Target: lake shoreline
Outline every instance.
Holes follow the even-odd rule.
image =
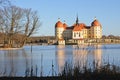
[[[100,45],[113,44],[120,44],[120,43],[85,43],[83,44],[64,44],[67,45]],[[34,43],[30,44],[26,44],[25,46],[29,46],[40,45],[46,45],[44,46],[53,45],[59,45],[57,44],[46,44],[48,43],[44,44]],[[61,43],[61,45],[62,45],[62,44]]]
[[[0,50],[16,50],[23,49],[24,46],[44,46],[53,45],[57,45],[55,44],[45,44],[43,45],[35,43],[31,43],[33,44],[27,44],[25,45],[21,48],[4,48],[0,47]],[[120,44],[120,43],[86,43],[82,44],[65,44],[68,45],[89,45],[87,46],[94,45],[103,45],[116,44]]]
[[[17,50],[22,49],[24,48],[0,48],[0,50]]]

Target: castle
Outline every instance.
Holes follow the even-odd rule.
[[[102,27],[98,20],[95,18],[93,22],[92,21],[91,26],[88,26],[83,23],[79,23],[79,20],[77,16],[76,21],[72,26],[68,26],[65,22],[63,24],[59,19],[58,21],[55,25],[55,34],[56,40],[57,40],[59,44],[65,44],[65,41],[70,40],[72,40],[72,43],[76,43],[81,44],[79,43],[84,43],[84,40],[87,39],[98,39],[102,38]]]

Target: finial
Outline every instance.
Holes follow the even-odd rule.
[[[66,22],[64,19],[64,24]]]
[[[58,21],[60,21],[60,18],[58,18]]]
[[[97,19],[95,15],[94,20],[96,20]]]

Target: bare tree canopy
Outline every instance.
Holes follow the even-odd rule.
[[[4,33],[4,46],[11,47],[20,47],[24,46],[25,43],[28,37],[29,37],[37,31],[40,26],[39,16],[38,15],[37,11],[32,11],[32,9],[24,9],[19,7],[13,6],[9,6],[11,7],[5,7],[2,9],[0,9],[0,32],[3,33]]]
[[[10,3],[11,5],[10,0],[0,0],[0,7],[3,6],[10,5]]]

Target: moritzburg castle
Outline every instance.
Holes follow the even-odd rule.
[[[72,41],[70,42],[75,43],[79,44],[84,43],[84,40],[89,39],[98,39],[102,38],[102,26],[99,21],[95,18],[93,22],[92,22],[90,26],[88,26],[83,23],[79,23],[79,20],[77,16],[76,21],[72,26],[68,26],[65,22],[63,24],[59,19],[58,21],[55,25],[55,35],[56,39],[58,42],[58,44],[65,44],[65,41]]]

